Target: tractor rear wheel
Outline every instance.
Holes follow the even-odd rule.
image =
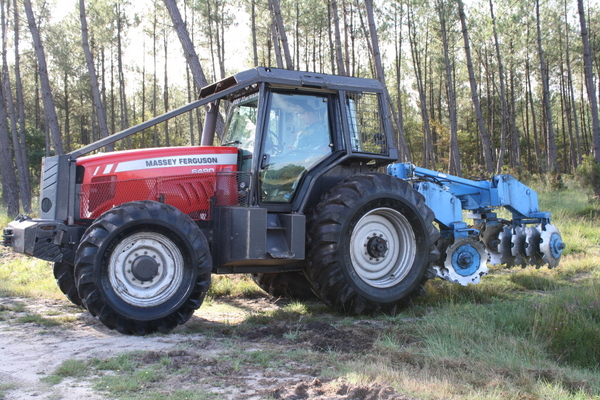
[[[252,277],[255,283],[262,289],[270,295],[274,297],[279,297],[287,299],[300,300],[311,300],[316,298],[315,294],[313,293],[309,282],[303,272],[294,271],[296,272],[266,273],[253,273]]]
[[[431,210],[425,205],[424,198],[405,181],[385,174],[359,174],[342,181],[323,196],[310,218],[307,249],[308,263],[305,272],[317,295],[327,304],[338,311],[350,314],[366,314],[381,313],[394,314],[416,294],[424,292],[423,286],[426,280],[432,276],[428,271],[431,262],[440,257],[435,244],[440,234],[433,224],[434,216]]]
[[[83,302],[92,315],[96,316],[108,327],[126,334],[148,334],[156,331],[169,332],[178,325],[185,323],[200,306],[209,287],[212,264],[207,240],[193,220],[172,206],[152,201],[139,201],[120,205],[104,213],[89,227],[83,237],[76,254],[75,275],[77,288]]]
[[[54,276],[60,289],[65,295],[74,305],[82,307],[83,305],[75,284],[74,275],[74,266],[70,264],[63,262],[55,262],[53,266],[53,270]]]

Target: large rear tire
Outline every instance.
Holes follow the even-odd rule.
[[[75,275],[77,288],[83,302],[92,315],[97,317],[108,327],[125,334],[146,334],[158,331],[165,333],[186,322],[200,306],[210,285],[212,263],[207,240],[192,219],[172,206],[152,201],[141,201],[122,204],[108,211],[98,218],[88,229],[83,237],[76,254]]]
[[[60,289],[71,302],[76,306],[83,307],[83,304],[79,295],[75,284],[74,275],[74,266],[70,264],[63,262],[55,262],[53,266],[53,273],[57,283]]]
[[[316,293],[325,303],[338,311],[350,314],[396,313],[398,309],[407,304],[415,294],[424,293],[423,285],[432,275],[427,271],[431,262],[440,257],[435,244],[440,234],[433,224],[434,216],[431,210],[425,205],[424,198],[405,181],[385,174],[361,174],[347,178],[324,195],[309,219],[309,230],[307,247],[308,261],[305,273]]]

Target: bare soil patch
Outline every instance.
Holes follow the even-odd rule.
[[[168,335],[125,336],[108,329],[82,309],[71,305],[66,301],[0,297],[0,399],[98,399],[115,398],[97,389],[98,374],[81,378],[67,378],[57,385],[47,380],[65,360],[102,360],[114,358],[121,354],[135,352],[134,360],[142,365],[157,365],[162,362],[166,371],[152,389],[168,396],[175,390],[186,389],[211,393],[214,399],[243,400],[275,399],[290,400],[303,399],[408,400],[389,386],[375,384],[368,386],[355,385],[337,377],[323,376],[328,368],[325,355],[334,353],[341,357],[357,357],[370,351],[382,328],[380,321],[357,321],[340,325],[335,324],[335,320],[287,321],[275,320],[271,323],[253,325],[248,323],[239,324],[254,313],[280,307],[272,298],[219,300],[214,303],[229,302],[227,311],[220,311],[219,307],[201,307],[191,321]],[[27,322],[30,315],[40,315],[41,319]]]

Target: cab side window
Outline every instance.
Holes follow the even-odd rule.
[[[242,171],[249,171],[254,148],[256,129],[258,100],[258,96],[254,95],[250,97],[237,100],[233,105],[228,115],[224,136],[222,143],[223,146],[234,146],[241,149],[243,161],[242,166]]]

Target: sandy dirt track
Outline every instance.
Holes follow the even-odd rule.
[[[410,399],[383,385],[359,386],[350,384],[342,380],[319,376],[319,367],[301,362],[290,362],[280,369],[254,367],[236,371],[230,357],[232,345],[240,351],[250,352],[264,350],[285,352],[297,348],[308,348],[319,351],[336,351],[351,355],[371,346],[378,328],[363,320],[355,326],[341,329],[324,322],[313,322],[294,326],[295,340],[285,339],[287,330],[285,323],[270,325],[233,337],[227,335],[227,326],[254,310],[278,307],[267,297],[256,299],[236,299],[239,315],[234,312],[214,313],[202,315],[202,307],[188,324],[217,327],[222,326],[223,335],[206,336],[200,333],[188,333],[184,325],[168,335],[125,336],[108,329],[82,309],[71,305],[67,300],[36,300],[21,298],[0,298],[0,400],[42,399],[55,400],[103,399],[113,398],[93,388],[93,377],[64,379],[61,383],[53,385],[46,379],[67,359],[87,360],[112,358],[124,353],[139,351],[144,362],[155,362],[166,355],[174,363],[170,366],[185,373],[170,374],[161,384],[161,389],[168,393],[170,387],[188,387],[193,390],[202,390],[215,394],[210,398],[231,400],[292,399],[306,399],[405,400]],[[59,318],[68,321],[55,326],[44,326],[34,322],[24,322],[22,316],[43,315],[46,319]]]

